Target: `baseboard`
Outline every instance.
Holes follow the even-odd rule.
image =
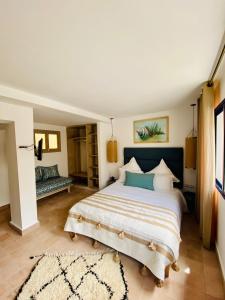
[[[23,236],[28,233],[39,227],[40,225],[39,221],[36,221],[38,222],[24,229],[21,228],[16,225],[11,221],[9,223],[10,227],[14,229],[16,231],[21,235]]]
[[[223,280],[224,290],[225,292],[225,266],[223,266],[223,265],[220,253],[218,247],[217,242],[216,244],[216,252],[218,259],[219,263],[222,276]]]
[[[2,206],[0,206],[0,212],[10,208],[10,204],[6,204]]]

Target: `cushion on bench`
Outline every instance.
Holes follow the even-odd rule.
[[[73,180],[72,178],[62,177],[58,177],[56,178],[51,178],[47,180],[43,181],[36,182],[36,193],[37,197],[41,196],[42,195],[68,186],[71,184],[72,184]]]

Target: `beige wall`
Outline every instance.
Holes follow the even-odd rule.
[[[68,175],[68,165],[67,146],[66,127],[39,123],[34,123],[34,129],[38,129],[53,130],[60,131],[61,139],[61,151],[59,152],[43,153],[43,156],[42,161],[38,161],[36,157],[35,160],[35,165],[38,166],[49,166],[53,165],[58,164],[58,167],[60,175],[63,176],[67,177]]]
[[[168,111],[164,111],[156,113],[149,113],[144,115],[140,115],[132,117],[116,119],[114,121],[114,131],[118,142],[119,160],[118,164],[110,164],[110,174],[117,176],[118,174],[118,166],[123,164],[123,151],[124,147],[184,147],[185,143],[185,138],[190,132],[192,128],[192,111],[188,103],[180,107]],[[149,143],[135,144],[133,141],[133,121],[143,119],[157,117],[161,116],[169,116],[169,143]],[[184,180],[185,184],[195,186],[196,182],[196,172],[191,169],[185,169],[184,176]]]
[[[224,280],[225,282],[225,200],[219,193],[218,210],[218,226],[217,245],[217,250],[220,261],[222,267]],[[220,79],[221,89],[221,99],[222,101],[225,97],[225,57],[223,60],[223,64],[221,65],[216,79]]]
[[[10,199],[9,189],[8,172],[8,162],[6,150],[6,140],[7,134],[6,129],[0,129],[0,207],[5,205],[9,203]]]
[[[29,151],[26,149],[19,149],[19,145],[29,145],[33,144],[33,108],[15,105],[6,103],[1,100],[0,103],[0,122],[9,122],[10,124],[7,130],[7,154],[8,160],[10,197],[11,219],[12,224],[22,230],[23,230],[37,223],[37,209],[35,185],[34,160],[33,151]]]

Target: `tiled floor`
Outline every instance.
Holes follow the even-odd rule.
[[[73,204],[91,193],[89,190],[73,189],[72,194],[63,193],[38,201],[38,215],[41,226],[25,236],[21,237],[8,226],[9,214],[8,210],[0,211],[0,299],[13,299],[18,289],[28,275],[35,261],[29,259],[30,256],[40,254],[46,251],[56,251],[63,252],[73,250],[80,252],[93,250],[90,239],[82,237],[75,243],[68,238],[68,234],[64,233],[63,228],[67,215],[68,210]],[[156,288],[153,277],[150,273],[148,277],[142,277],[139,273],[140,264],[132,259],[123,255],[120,256],[124,265],[129,288],[129,300],[143,300],[147,299],[168,300],[212,300],[225,299],[220,271],[217,259],[215,252],[208,251],[202,248],[198,235],[198,229],[193,217],[189,215],[185,215],[183,220],[182,235],[183,242],[181,244],[179,264],[181,269],[180,272],[171,271],[170,277],[165,283],[163,288]]]

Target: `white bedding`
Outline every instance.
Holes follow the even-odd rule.
[[[107,245],[136,259],[146,265],[156,277],[163,280],[165,275],[164,271],[166,266],[177,260],[179,255],[180,233],[180,228],[182,212],[187,209],[185,200],[180,190],[176,189],[165,192],[157,192],[135,187],[124,186],[122,183],[116,182],[97,193],[81,201],[73,206],[70,210],[68,218],[65,227],[65,231],[73,232],[91,237]]]

